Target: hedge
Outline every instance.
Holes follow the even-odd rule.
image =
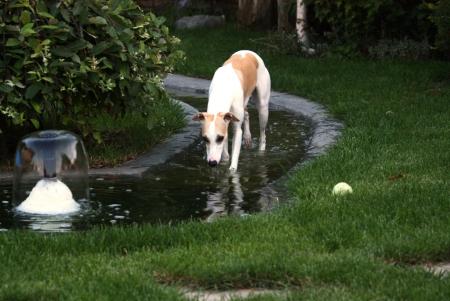
[[[177,49],[178,39],[170,35],[163,19],[149,12],[145,13],[132,0],[66,0],[52,1],[40,0],[9,0],[0,3],[0,130],[8,131],[19,125],[37,128],[60,126],[74,128],[84,135],[93,133],[92,118],[101,113],[119,115],[131,111],[145,112],[150,103],[158,98],[167,97],[161,83],[162,76],[173,69],[175,62],[183,56]]]

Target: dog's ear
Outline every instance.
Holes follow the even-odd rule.
[[[205,113],[203,112],[201,112],[193,116],[192,120],[197,121],[204,121],[205,119]]]
[[[229,121],[238,122],[239,120],[239,119],[235,117],[232,113],[228,112],[229,113],[225,113],[224,117],[223,117],[225,121]]]

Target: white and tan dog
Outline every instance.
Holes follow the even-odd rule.
[[[228,151],[228,124],[233,121],[234,131],[230,170],[237,170],[239,156],[243,137],[246,147],[251,147],[251,137],[247,107],[248,102],[252,94],[259,113],[260,136],[259,141],[259,150],[264,151],[266,147],[266,139],[265,130],[268,119],[268,112],[271,84],[269,73],[260,57],[252,51],[242,50],[233,54],[215,73],[210,86],[207,112],[198,113],[193,119],[203,121],[202,135],[206,144],[207,158],[209,166],[216,166],[222,160],[227,161],[230,157]],[[242,134],[242,126],[244,122],[244,131]]]

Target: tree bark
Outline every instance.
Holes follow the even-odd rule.
[[[306,5],[305,5],[303,0],[297,0],[296,17],[296,29],[298,41],[305,46],[307,46],[308,42],[307,34],[306,29]]]
[[[289,20],[288,16],[290,0],[277,0],[277,30],[280,32],[284,32],[289,30]]]
[[[238,5],[238,12],[237,16],[239,24],[245,26],[256,26],[261,27],[268,28],[272,26],[273,16],[272,18],[273,10],[273,0],[239,0]]]
[[[252,24],[255,20],[254,10],[253,8],[254,4],[254,0],[239,0],[238,5],[238,23],[244,26],[248,26]]]

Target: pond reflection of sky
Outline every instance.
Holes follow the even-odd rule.
[[[304,160],[307,136],[309,129],[304,120],[298,116],[272,108],[267,131],[267,150],[262,153],[257,150],[259,129],[256,110],[249,108],[253,143],[253,149],[242,149],[237,173],[228,171],[229,162],[223,162],[216,168],[209,167],[204,159],[204,146],[200,139],[186,151],[173,157],[167,162],[152,169],[141,178],[127,177],[90,177],[90,201],[81,201],[82,209],[78,214],[51,217],[47,216],[19,215],[13,210],[11,202],[11,183],[0,182],[0,229],[23,228],[46,232],[80,230],[89,228],[94,225],[104,224],[109,225],[119,224],[172,223],[183,220],[196,219],[211,221],[224,215],[245,216],[270,209],[278,204],[280,195],[273,188],[273,183],[299,162]],[[201,110],[206,104],[206,100],[189,99],[188,102]]]

